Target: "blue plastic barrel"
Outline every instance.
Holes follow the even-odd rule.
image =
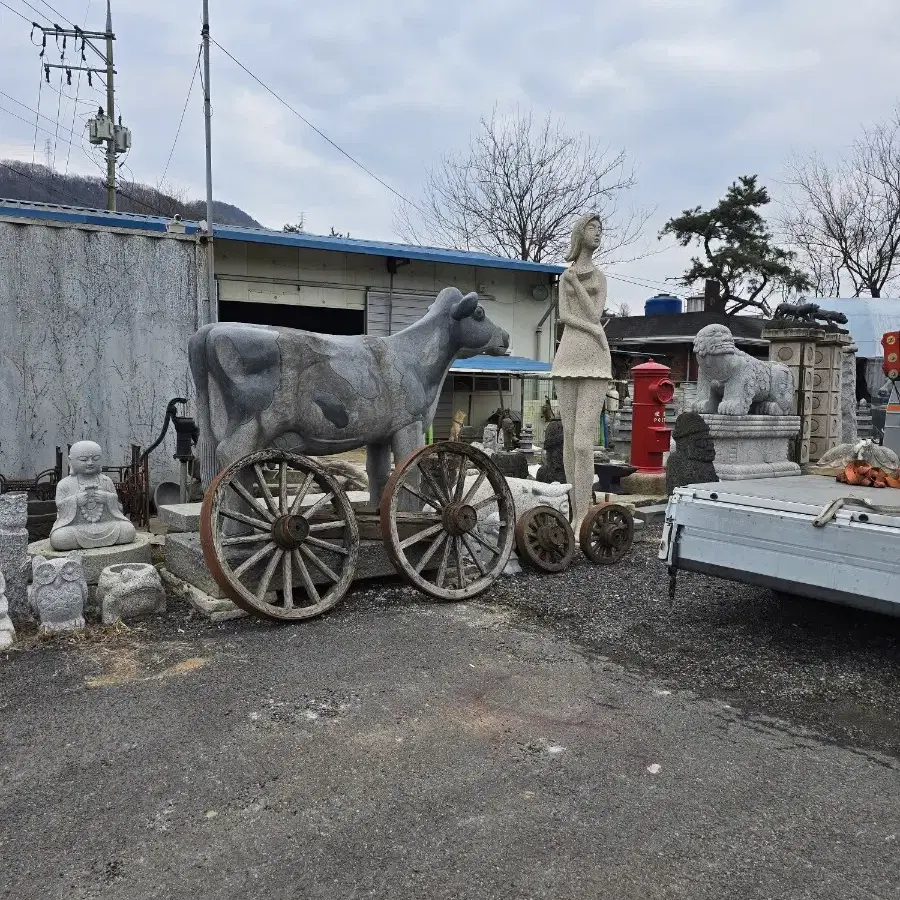
[[[664,294],[659,294],[645,301],[645,315],[678,314],[682,312],[682,300],[674,295]]]

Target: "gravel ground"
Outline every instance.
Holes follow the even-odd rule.
[[[674,606],[669,601],[667,568],[655,557],[662,527],[649,529],[624,562],[612,567],[593,567],[579,552],[571,568],[562,575],[527,574],[516,578],[502,578],[479,602],[509,607],[516,623],[551,628],[586,649],[669,686],[728,703],[749,716],[772,716],[802,725],[839,744],[883,752],[900,758],[900,619],[821,602],[777,595],[772,591],[690,573],[679,573]],[[356,589],[336,614],[351,615],[355,606],[429,602],[412,589],[386,582],[377,588]]]

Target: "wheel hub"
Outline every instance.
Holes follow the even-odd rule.
[[[445,508],[442,517],[443,527],[451,536],[458,537],[471,532],[477,526],[477,512],[471,505],[459,503],[452,503]]]
[[[600,541],[602,545],[617,549],[623,545],[627,538],[627,530],[620,525],[615,523],[604,523],[600,529]]]
[[[554,522],[543,526],[538,529],[537,540],[540,547],[544,552],[559,553],[564,551],[566,540],[565,532],[560,525]]]
[[[279,517],[273,524],[273,539],[280,549],[291,551],[299,548],[309,535],[309,524],[303,516],[287,514]]]

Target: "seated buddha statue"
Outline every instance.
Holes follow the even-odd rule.
[[[102,452],[99,445],[90,441],[79,441],[71,447],[69,458],[70,474],[58,483],[55,497],[57,517],[50,534],[50,546],[57,551],[98,548],[134,542],[136,532],[134,526],[123,513],[112,480],[101,471]]]

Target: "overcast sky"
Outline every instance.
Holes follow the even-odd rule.
[[[709,205],[741,174],[758,173],[776,196],[783,165],[792,151],[836,155],[858,134],[860,124],[887,118],[900,95],[900,4],[895,0],[565,0],[456,0],[450,4],[427,0],[306,0],[210,0],[213,37],[328,136],[402,194],[416,199],[426,167],[447,149],[464,149],[481,116],[518,105],[559,115],[568,127],[627,151],[639,174],[632,203],[657,210],[647,229],[647,246],[659,250],[655,235],[666,218],[696,204]],[[304,214],[307,230],[327,233],[332,226],[355,237],[394,239],[394,197],[277,102],[214,47],[212,61],[214,177],[216,197],[240,206],[265,225],[278,228]],[[156,184],[163,173],[190,83],[200,38],[201,0],[113,0],[118,105],[135,141],[127,163],[136,180]],[[38,102],[39,60],[26,23],[0,5],[0,90],[34,109]],[[42,118],[36,161],[44,161],[44,139],[54,142],[56,169],[93,173],[100,158],[79,136],[68,151],[74,104],[44,85],[40,98]],[[204,195],[203,125],[199,77],[166,179],[198,199]],[[683,270],[686,253],[677,248],[611,270],[611,276],[642,280],[646,286],[611,280],[610,299],[629,301],[635,313],[654,287]],[[31,161],[35,139],[34,114],[0,95],[0,107],[24,116],[25,123],[0,110],[0,156]],[[54,0],[50,5],[72,21],[102,31],[106,0]],[[82,81],[73,129],[80,135],[84,121],[105,98]],[[31,20],[39,17],[24,0],[3,0]],[[41,0],[27,0],[51,22],[58,19]]]

